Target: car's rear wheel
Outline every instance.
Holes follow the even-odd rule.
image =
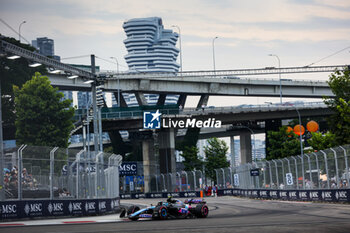
[[[208,216],[209,210],[208,206],[204,204],[200,204],[196,206],[195,213],[196,217],[202,218],[206,218]]]

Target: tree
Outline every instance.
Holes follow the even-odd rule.
[[[292,156],[301,154],[300,153],[300,145],[299,136],[295,135],[294,132],[287,132],[287,126],[282,126],[279,131],[269,131],[267,136],[269,139],[270,146],[266,149],[268,153],[266,158],[269,160],[273,159],[277,159]]]
[[[311,139],[308,140],[309,145],[314,149],[312,150],[321,150],[329,148],[336,146],[336,139],[335,135],[330,132],[323,134],[320,132],[313,132],[312,135]]]
[[[336,140],[338,145],[349,144],[350,142],[350,118],[349,120],[350,112],[349,108],[350,104],[350,73],[349,68],[345,68],[344,70],[340,71],[339,70],[332,74],[331,75],[328,83],[331,90],[335,96],[334,98],[323,98],[328,107],[334,111],[334,114],[328,118],[328,122],[331,132],[335,134]]]
[[[28,60],[21,58],[13,60],[7,59],[6,56],[0,56],[0,75],[2,99],[3,120],[4,134],[4,138],[13,139],[15,138],[15,113],[14,100],[13,85],[16,85],[20,87],[34,75],[35,71],[39,71],[41,74],[46,72],[45,66],[41,66],[34,68],[28,66]],[[35,48],[25,44],[22,44],[18,41],[13,38],[4,37],[2,39],[8,42],[16,45],[30,51],[35,51]]]
[[[14,85],[15,102],[16,118],[15,122],[16,128],[16,137],[18,144],[24,144],[42,146],[50,146],[67,147],[69,135],[73,127],[73,123],[72,118],[74,114],[74,108],[70,107],[71,100],[62,100],[63,94],[59,92],[57,88],[53,88],[47,76],[43,76],[39,73],[35,73],[32,79],[26,82],[21,89]]]
[[[185,160],[183,163],[186,171],[193,171],[194,169],[198,170],[202,170],[202,168],[203,162],[198,158],[198,154],[199,152],[198,148],[194,146],[190,147],[188,147],[186,146],[183,151],[182,156]]]
[[[216,138],[211,138],[207,140],[207,141],[209,145],[204,147],[205,155],[206,155],[205,164],[205,171],[207,176],[211,178],[215,183],[216,181],[216,174],[215,169],[229,167],[230,164],[226,157],[226,155],[228,151],[228,147],[224,141]]]

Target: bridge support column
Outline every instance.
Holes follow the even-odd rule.
[[[252,150],[251,137],[251,133],[246,131],[240,133],[240,142],[241,160],[241,164],[244,164],[252,162]]]
[[[151,184],[152,176],[157,173],[156,172],[156,165],[154,149],[154,141],[153,139],[149,139],[147,140],[143,140],[142,143],[143,166],[144,176],[144,192],[147,193],[151,192]]]
[[[197,105],[197,109],[199,109],[203,107],[203,106],[207,106],[209,98],[209,95],[204,94],[202,95],[201,95],[200,99]]]
[[[148,104],[146,99],[144,95],[144,93],[140,92],[135,92],[135,96],[140,107],[141,106],[147,106]]]
[[[173,129],[168,129],[164,130],[160,130],[158,138],[159,142],[159,155],[160,169],[160,173],[166,174],[167,173],[175,173],[176,171],[175,149],[175,130]]]
[[[118,97],[118,93],[116,92],[113,93],[115,98],[117,101],[118,102],[118,98],[119,98],[120,103],[118,103],[119,106],[120,107],[128,107],[123,95],[121,94],[123,93],[119,93],[120,94],[119,97]]]
[[[185,107],[185,103],[186,101],[187,95],[183,94],[182,93],[179,97],[177,104],[178,105],[180,106],[181,105],[183,109]]]
[[[157,101],[157,105],[161,105],[161,106],[165,105],[166,95],[167,94],[159,94],[159,97]]]

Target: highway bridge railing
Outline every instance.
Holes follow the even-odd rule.
[[[236,106],[222,107],[207,106],[200,108],[182,108],[177,105],[168,105],[158,106],[154,105],[149,106],[135,107],[118,108],[118,107],[111,108],[103,107],[101,113],[102,119],[110,119],[131,118],[135,117],[142,118],[144,112],[157,110],[164,115],[198,115],[212,113],[224,113],[231,112],[229,113],[251,112],[274,111],[293,110],[293,112],[296,108],[300,110],[305,109],[312,109],[327,108],[327,105],[322,102],[288,102],[281,104],[266,104],[258,105],[244,104]],[[74,120],[80,120],[86,117],[87,113],[87,109],[77,109],[75,113]]]

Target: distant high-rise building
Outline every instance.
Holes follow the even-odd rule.
[[[55,55],[54,52],[54,40],[46,37],[41,37],[34,40],[32,40],[32,46],[38,49],[40,54],[54,58],[56,60],[60,61],[60,57]]]
[[[175,46],[178,38],[178,34],[168,29],[164,29],[162,19],[158,17],[152,17],[148,18],[137,18],[124,22],[123,27],[128,38],[124,42],[128,53],[125,57],[126,63],[128,64],[129,70],[147,72],[178,72],[179,66],[176,61],[179,51]]]
[[[123,23],[123,27],[128,38],[124,42],[128,53],[125,57],[126,62],[128,65],[130,72],[178,72],[180,65],[176,62],[179,51],[176,47],[176,43],[178,38],[178,34],[169,29],[164,29],[162,19],[158,17],[151,17],[147,18],[138,18],[129,20]],[[158,98],[158,94],[146,94],[145,97],[149,105],[156,105]],[[172,95],[168,95],[164,104],[176,104],[179,96]],[[131,101],[129,103],[126,99],[128,106],[137,106],[137,102],[134,96],[123,96]]]

